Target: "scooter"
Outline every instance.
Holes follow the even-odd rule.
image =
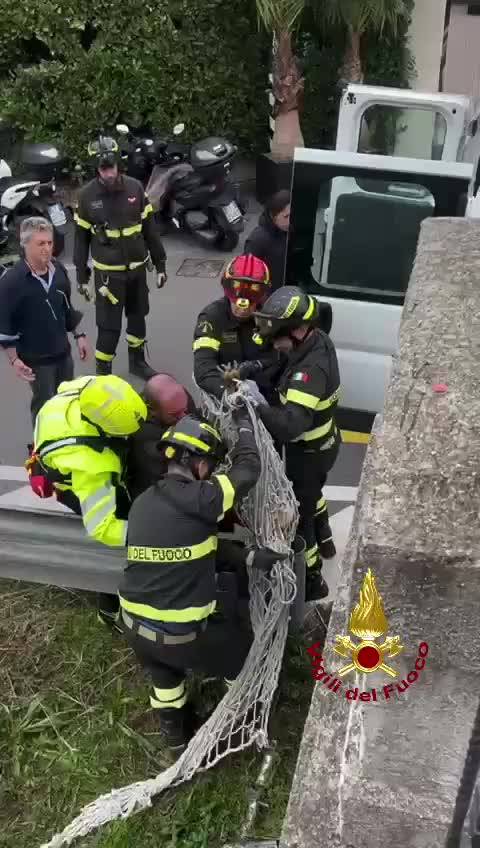
[[[0,258],[10,253],[18,251],[19,234],[21,221],[29,216],[39,216],[47,218],[52,223],[54,232],[54,256],[60,256],[64,250],[66,233],[68,224],[66,210],[56,195],[56,182],[54,176],[47,182],[42,182],[38,179],[30,179],[12,176],[11,168],[4,159],[0,159]]]
[[[171,142],[152,133],[151,135],[132,132],[127,124],[116,124],[116,130],[120,137],[121,159],[127,174],[139,180],[146,187],[155,166],[168,167],[188,160],[190,145]],[[184,129],[184,124],[178,124],[173,131],[174,135],[180,135]]]
[[[235,250],[244,228],[244,217],[245,209],[240,197],[239,187],[229,181],[232,160],[237,151],[237,147],[223,138],[209,137],[191,146],[189,160],[168,168],[156,165],[153,169],[146,191],[155,211],[159,223],[187,232],[204,246],[227,251]]]

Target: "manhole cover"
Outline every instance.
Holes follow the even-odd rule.
[[[221,273],[225,264],[224,260],[200,259],[185,259],[177,272],[177,276],[193,277],[214,278],[218,277]]]

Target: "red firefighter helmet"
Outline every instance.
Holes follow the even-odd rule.
[[[228,265],[222,277],[222,283],[227,299],[241,309],[247,309],[252,305],[259,306],[265,301],[269,294],[271,285],[269,269],[265,262],[252,254],[236,256]]]

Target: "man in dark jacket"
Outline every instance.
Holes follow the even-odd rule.
[[[267,398],[273,399],[272,388],[281,367],[282,357],[272,349],[266,351],[256,333],[256,325],[252,316],[255,310],[266,298],[270,290],[269,273],[266,264],[253,255],[241,255],[230,262],[222,278],[224,296],[205,307],[198,316],[193,339],[194,363],[194,377],[199,388],[220,400],[225,389],[225,381],[222,366],[244,365],[242,378],[254,378]]]
[[[282,190],[272,196],[266,203],[265,210],[260,217],[258,225],[252,232],[245,243],[245,252],[253,254],[264,261],[269,268],[271,281],[271,290],[274,291],[284,284],[285,278],[288,236],[290,217],[290,192]]]
[[[337,458],[341,437],[335,421],[335,411],[338,401],[340,386],[339,368],[335,348],[328,335],[317,327],[319,306],[317,300],[296,287],[285,286],[274,292],[255,316],[260,334],[264,340],[289,355],[278,385],[280,404],[276,407],[266,405],[254,384],[252,388],[258,404],[258,414],[273,438],[286,446],[286,471],[300,505],[299,533],[306,541],[307,578],[306,585],[306,600],[325,598],[329,590],[321,574],[322,560],[332,558],[336,552],[329,523],[328,506],[322,491],[329,473]]]
[[[164,454],[160,449],[160,442],[165,431],[185,415],[198,415],[193,399],[183,386],[168,374],[158,374],[150,379],[146,384],[143,395],[148,411],[147,419],[136,433],[131,437],[128,463],[129,467],[129,490],[132,501],[150,486],[155,484],[167,472],[167,465]]]
[[[31,217],[22,222],[20,236],[24,257],[2,275],[0,282],[0,345],[4,350],[17,377],[29,383],[32,390],[31,415],[33,427],[38,412],[45,402],[55,395],[60,384],[73,378],[74,369],[68,333],[73,333],[82,360],[86,358],[89,350],[85,334],[78,329],[83,314],[73,309],[71,302],[71,285],[65,268],[59,261],[52,259],[53,245],[53,227],[45,218]]]
[[[149,298],[146,274],[147,265],[152,261],[157,271],[157,287],[162,288],[166,281],[166,255],[154,217],[153,209],[139,181],[119,173],[117,160],[118,146],[113,139],[102,137],[89,146],[89,152],[96,164],[98,175],[81,190],[75,220],[76,224],[74,258],[78,287],[81,294],[90,300],[88,259],[90,247],[95,274],[96,318],[98,332],[95,356],[97,375],[110,375],[122,325],[122,316],[124,309],[127,319],[127,338],[130,372],[143,379],[148,379],[156,373],[145,361],[146,317],[149,311]]]

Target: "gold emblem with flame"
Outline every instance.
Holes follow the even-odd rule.
[[[362,673],[371,673],[377,671],[382,671],[393,678],[397,677],[397,672],[383,661],[385,657],[390,658],[395,657],[405,649],[400,643],[400,636],[388,637],[380,645],[374,640],[388,632],[388,622],[384,611],[382,599],[377,589],[373,572],[368,568],[360,593],[360,599],[350,616],[349,631],[362,641],[356,645],[349,636],[337,636],[334,651],[344,657],[349,657],[351,661],[337,672],[340,676],[344,676],[355,669]]]

